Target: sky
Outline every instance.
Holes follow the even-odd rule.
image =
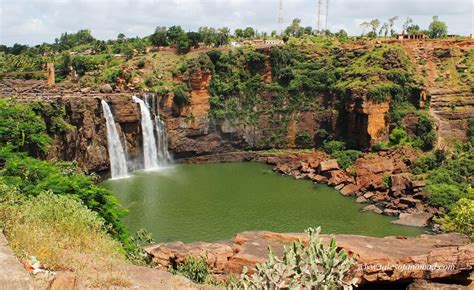
[[[97,39],[115,39],[119,33],[124,33],[127,37],[142,36],[152,34],[156,26],[165,26],[180,25],[186,30],[197,30],[200,26],[229,27],[233,32],[235,28],[251,26],[261,31],[279,30],[289,25],[293,18],[300,18],[303,26],[317,27],[318,0],[283,0],[283,26],[279,27],[279,0],[106,0],[0,0],[0,44],[12,45],[16,43],[34,45],[46,42],[51,43],[64,32],[75,32],[80,29],[90,29]],[[468,35],[474,32],[473,0],[329,0],[328,19],[327,27],[332,31],[344,29],[351,35],[359,35],[363,31],[358,24],[377,17],[382,23],[389,17],[399,16],[395,29],[400,32],[404,20],[409,16],[422,28],[427,28],[434,14],[447,23],[450,34]],[[321,22],[321,28],[325,27],[325,0],[323,0]]]

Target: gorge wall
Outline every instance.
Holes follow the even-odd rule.
[[[276,81],[274,65],[267,57],[263,66],[257,68],[255,75],[259,76],[261,85],[257,91],[259,98],[248,111],[250,115],[246,118],[238,116],[216,118],[213,106],[212,85],[213,73],[204,69],[194,69],[185,78],[177,76],[176,82],[186,82],[189,87],[189,104],[178,108],[173,99],[173,92],[156,96],[159,103],[159,112],[166,124],[170,151],[179,158],[235,151],[240,149],[253,150],[276,148],[296,148],[319,146],[326,136],[342,136],[352,141],[362,149],[366,149],[376,142],[388,140],[390,120],[388,116],[391,106],[390,99],[376,101],[368,97],[368,89],[358,88],[348,90],[344,98],[339,98],[329,89],[312,96],[311,100],[290,113],[278,109],[283,106],[288,106],[288,100],[281,101],[271,84]],[[100,100],[105,99],[109,104],[119,126],[119,132],[126,142],[130,159],[141,161],[141,141],[140,114],[137,105],[131,101],[131,96],[140,92],[120,92],[74,88],[62,85],[49,89],[41,81],[6,80],[0,82],[0,97],[16,98],[21,101],[41,101],[55,104],[55,108],[63,108],[64,118],[71,126],[67,131],[54,134],[55,140],[47,159],[76,160],[83,170],[93,172],[105,172],[109,167],[105,121],[102,114]],[[459,71],[468,70],[464,63],[474,45],[473,41],[449,44],[452,48],[446,50],[446,44],[441,42],[406,42],[401,45],[415,65],[418,75],[425,79],[417,101],[421,107],[430,105],[430,111],[436,122],[439,136],[461,140],[466,137],[467,119],[474,116],[472,88],[452,72],[450,73],[451,83],[457,83],[456,87],[447,87],[450,83],[435,78],[451,71],[450,65]],[[360,56],[374,47],[363,44],[356,47],[342,48],[336,57],[339,62],[356,62]],[[383,59],[383,66],[398,68],[400,60],[396,57],[388,56]],[[408,131],[416,122],[416,118],[408,114],[404,119]],[[271,48],[264,48],[256,51],[265,56],[271,55]],[[361,72],[361,77],[370,79],[371,73]],[[245,67],[247,71],[253,68]],[[382,78],[379,82],[387,81]]]

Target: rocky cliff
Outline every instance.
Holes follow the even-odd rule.
[[[281,68],[281,61],[270,48],[233,55],[237,64],[242,63],[239,74],[220,73],[215,69],[203,69],[202,65],[192,66],[186,76],[177,76],[175,82],[188,84],[189,104],[178,109],[173,100],[173,91],[157,96],[159,111],[167,126],[169,148],[178,158],[227,152],[244,149],[293,148],[307,148],[317,146],[328,137],[346,138],[365,150],[376,142],[388,140],[391,123],[389,116],[394,102],[380,93],[380,100],[373,97],[375,88],[383,93],[385,88],[380,86],[391,82],[391,75],[385,71],[395,69],[399,75],[413,77],[399,53],[391,47],[365,43],[349,47],[333,48],[314,51],[306,47],[300,48],[305,54],[294,56],[304,60],[299,67],[289,63],[286,68]],[[64,119],[73,126],[69,130],[55,135],[55,143],[48,157],[52,159],[76,160],[85,171],[101,172],[108,169],[105,126],[99,99],[106,99],[110,104],[132,159],[140,161],[141,137],[138,108],[131,101],[131,95],[140,93],[113,91],[110,87],[101,91],[75,87],[65,83],[49,89],[40,81],[3,80],[0,84],[0,96],[17,98],[26,101],[39,100],[56,103],[57,107],[65,110]],[[428,106],[436,122],[439,135],[445,143],[452,138],[461,140],[466,137],[467,119],[474,116],[471,75],[473,42],[442,42],[425,41],[401,43],[401,47],[406,51],[415,67],[417,76],[423,79],[424,83],[414,97],[414,103],[420,107]],[[280,92],[289,69],[293,69],[293,78],[300,77],[296,90],[289,83],[287,91]],[[343,91],[337,83],[331,83],[331,70],[324,65],[330,60],[337,69],[333,72],[346,83]],[[415,134],[417,119],[412,113],[404,117],[404,125],[409,133]],[[351,86],[354,83],[367,83],[366,87]],[[211,64],[230,67],[231,62]],[[369,70],[369,66],[379,66],[375,72]],[[315,79],[320,79],[316,86],[312,83]],[[289,49],[279,53],[293,53]],[[301,70],[302,76],[294,75]],[[351,70],[343,70],[351,66]]]
[[[430,113],[434,119],[436,124],[438,135],[438,147],[443,147],[449,145],[452,141],[461,140],[465,140],[467,136],[467,120],[474,117],[474,86],[473,79],[474,51],[474,41],[470,40],[464,40],[462,41],[438,41],[434,42],[420,41],[412,41],[402,42],[402,46],[407,52],[417,69],[417,74],[424,80],[424,97],[428,102]]]

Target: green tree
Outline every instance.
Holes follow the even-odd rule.
[[[190,48],[190,43],[188,38],[186,34],[185,33],[181,33],[175,41],[175,43],[176,49],[179,54],[185,54],[189,52]]]
[[[388,19],[388,23],[390,30],[390,34],[391,36],[395,36],[396,32],[395,31],[393,28],[395,21],[398,20],[398,16],[394,16]]]
[[[123,42],[126,38],[125,34],[121,33],[119,33],[117,37],[117,39],[119,42]]]
[[[362,28],[362,32],[361,35],[364,36],[365,32],[365,30],[370,27],[371,27],[371,23],[367,21],[365,21],[359,24],[361,25],[358,25]]]
[[[377,30],[380,25],[380,21],[377,19],[372,19],[370,22],[370,26],[372,30],[373,35],[377,36]]]
[[[230,32],[229,28],[225,27],[218,29],[217,34],[217,42],[214,44],[217,46],[221,46],[225,45],[229,43]]]
[[[409,17],[407,17],[403,25],[403,33],[407,33],[407,30],[409,26],[413,23],[413,20]]]
[[[181,26],[171,26],[167,31],[167,36],[168,42],[172,44],[176,44],[178,40],[178,39],[182,40],[182,35],[185,35],[185,33]]]
[[[167,28],[165,27],[156,27],[155,32],[150,36],[150,40],[153,45],[158,46],[165,46],[169,45],[167,41]]]
[[[253,29],[255,28],[250,27],[246,27],[244,30],[244,37],[247,38],[251,38],[255,36],[256,34],[255,30]]]
[[[410,34],[416,34],[420,33],[421,30],[420,29],[419,25],[413,24],[407,27],[407,33]]]
[[[304,33],[304,29],[305,28],[301,27],[301,19],[297,18],[295,18],[294,20],[293,18],[292,24],[285,29],[284,34],[290,36],[299,37],[303,35]]]
[[[199,32],[187,32],[186,34],[190,44],[193,47],[197,47],[199,46],[199,42],[201,42],[201,36]]]
[[[446,37],[448,30],[446,23],[439,20],[438,16],[433,16],[433,20],[430,24],[428,30],[430,38],[439,38]]]
[[[242,38],[246,37],[245,36],[243,29],[239,28],[237,28],[234,33],[235,37]]]

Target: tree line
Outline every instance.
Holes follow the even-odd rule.
[[[448,30],[446,23],[442,21],[440,21],[438,16],[433,16],[432,21],[427,29],[421,29],[419,25],[414,23],[413,18],[407,17],[403,24],[403,29],[402,34],[425,34],[432,38],[441,38],[447,36]],[[387,22],[381,23],[379,19],[373,19],[369,21],[365,21],[360,24],[360,26],[362,29],[362,36],[365,36],[373,38],[382,36],[386,37],[390,35],[390,36],[394,36],[398,33],[393,29],[395,21],[399,20],[398,16],[387,18]],[[366,29],[371,29],[366,35],[365,33]]]

